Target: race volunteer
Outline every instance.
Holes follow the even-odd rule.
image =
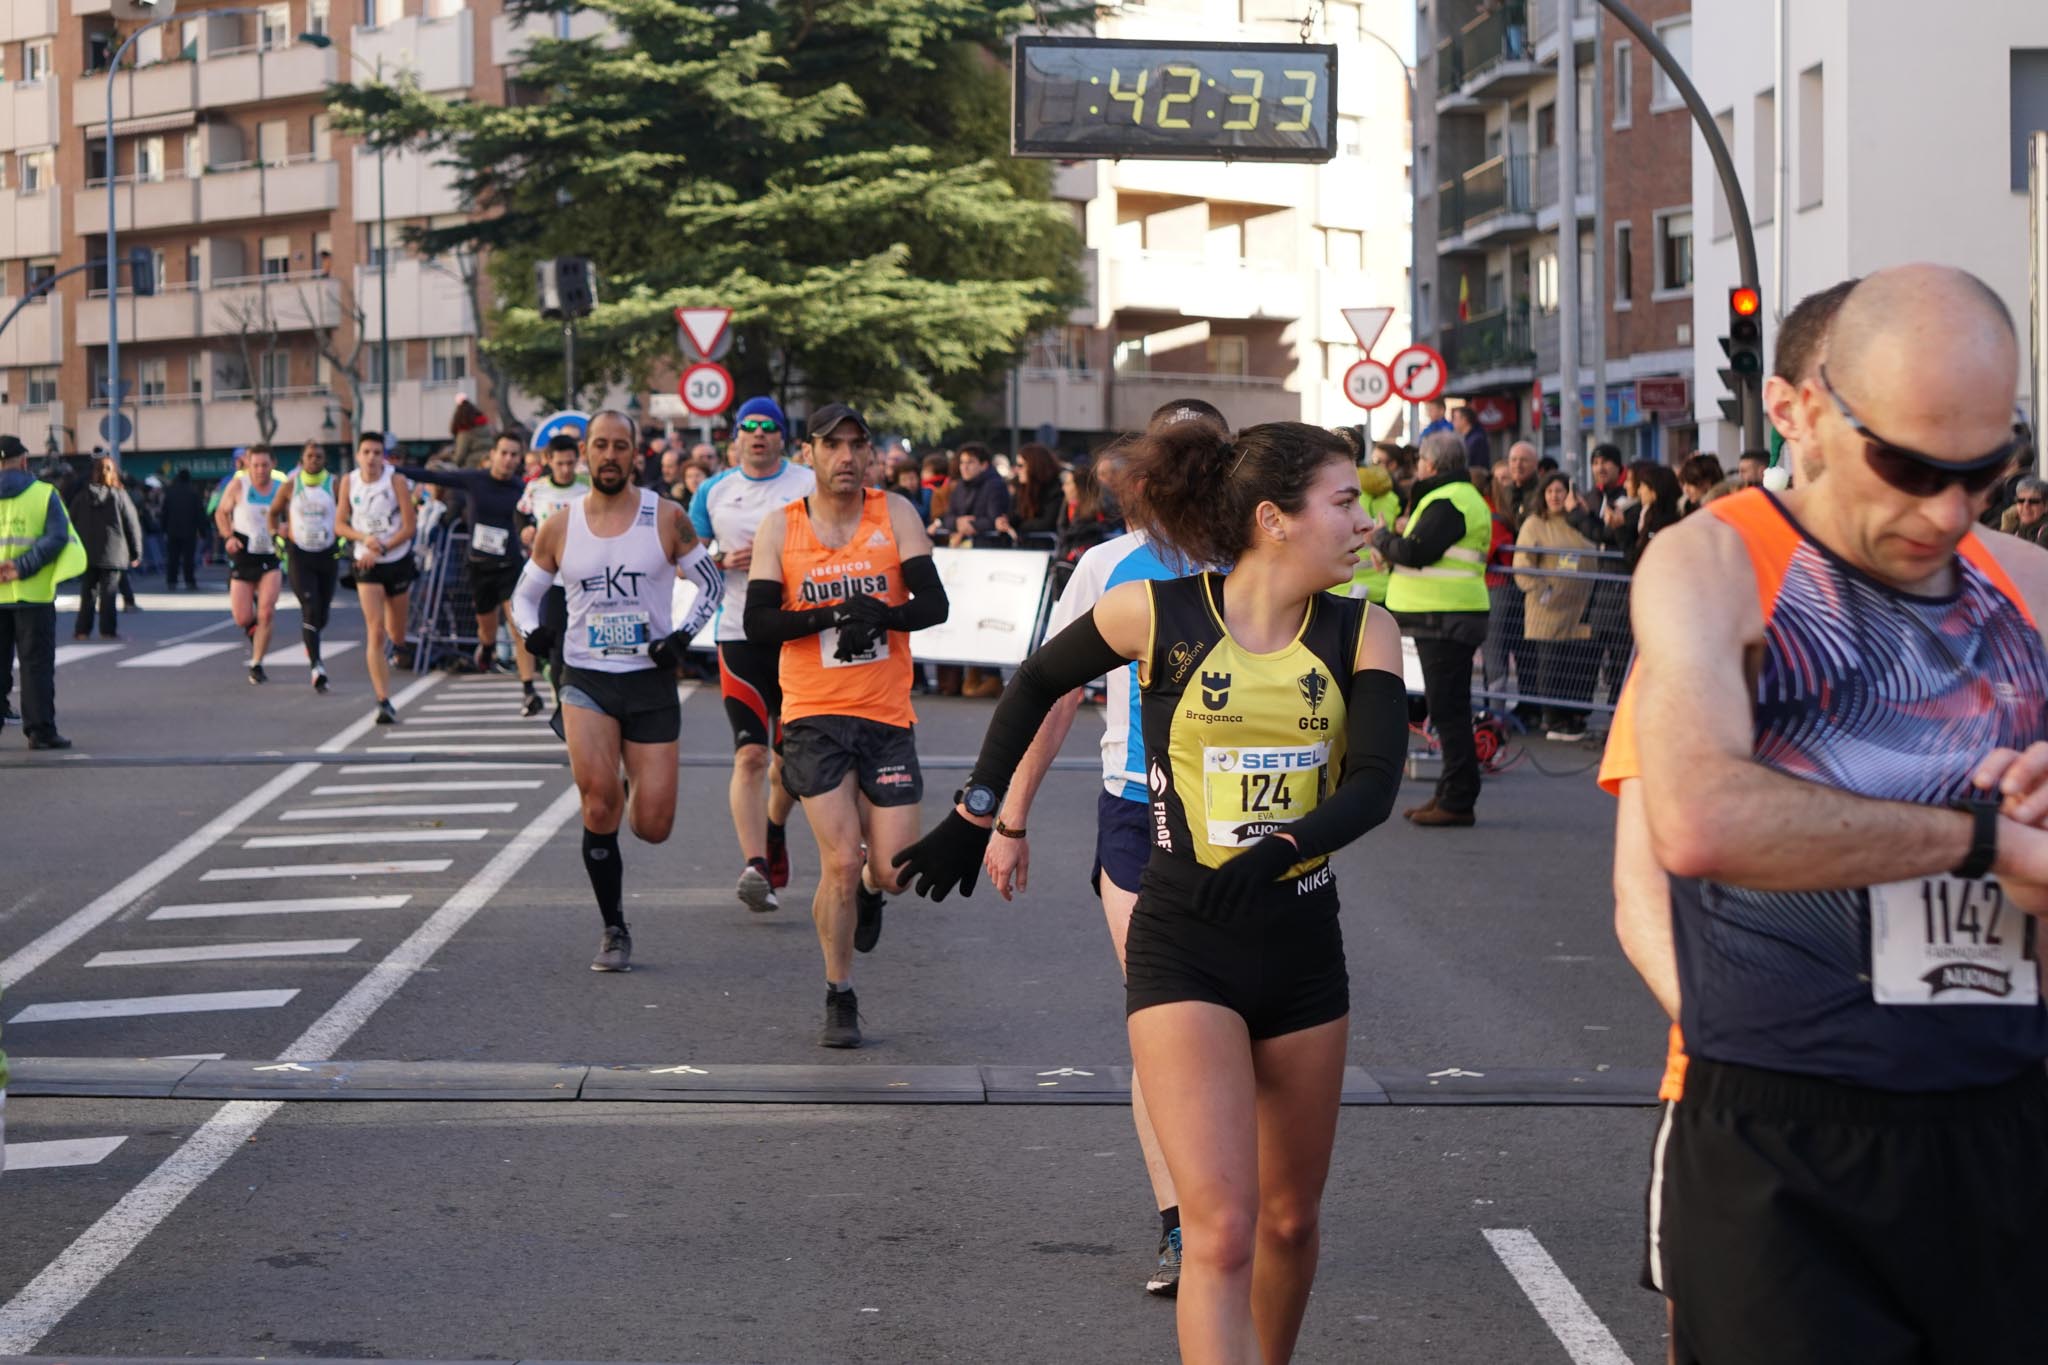
[[[1098,795],[1097,841],[1091,881],[1102,905],[1121,973],[1129,924],[1151,843],[1143,733],[1130,722],[1140,709],[1140,672],[1134,662],[1108,676],[1102,741],[1103,789]],[[1013,777],[983,859],[991,884],[1005,900],[1028,886],[1030,849],[1027,826],[1035,795],[1068,736],[1084,694],[1074,688],[1054,704]],[[1130,531],[1085,551],[1054,607],[1047,632],[1054,637],[1093,608],[1108,591],[1127,582],[1168,580],[1179,573],[1142,534]],[[1132,1109],[1141,1151],[1161,1221],[1157,1259],[1146,1281],[1147,1293],[1169,1297],[1177,1291],[1183,1248],[1178,1202],[1140,1084],[1133,1078]],[[1229,429],[1221,412],[1200,399],[1180,399],[1163,405],[1150,417],[1147,430],[1155,432],[1182,421],[1204,421],[1226,435]],[[1114,467],[1123,452],[1114,446],[1097,456],[1104,467]]]
[[[274,625],[275,606],[282,584],[281,566],[269,516],[282,483],[274,478],[274,460],[268,447],[260,444],[247,447],[241,473],[229,480],[215,513],[215,522],[230,561],[230,603],[233,619],[249,639],[248,680],[253,686],[267,681],[264,661]]]
[[[923,783],[915,748],[910,633],[945,621],[949,606],[918,512],[906,499],[864,486],[874,455],[869,426],[852,407],[833,402],[811,414],[807,429],[818,489],[762,523],[755,540],[744,617],[749,641],[780,646],[784,785],[802,803],[822,861],[812,911],[825,965],[827,991],[821,1047],[856,1048],[861,1040],[852,974],[852,953],[872,951],[881,931],[884,896],[902,886],[891,860],[915,836]]]
[[[699,539],[712,542],[725,582],[715,631],[723,702],[734,736],[735,758],[729,793],[732,817],[745,865],[736,884],[738,899],[756,913],[778,909],[777,891],[788,884],[790,871],[785,828],[794,800],[781,780],[780,717],[779,652],[775,646],[748,642],[744,620],[747,585],[756,530],[773,514],[816,490],[814,471],[784,458],[786,418],[773,397],[755,397],[742,404],[736,414],[732,446],[739,462],[702,484],[690,502],[690,517]]]
[[[1815,376],[1799,385],[1796,422],[1801,469],[1821,476],[1778,497],[1756,489],[1721,500],[1656,539],[1634,576],[1632,611],[1638,650],[1633,721],[1651,854],[1668,873],[1685,1069],[1653,1147],[1649,1269],[1673,1303],[1673,1354],[1679,1362],[1954,1361],[1986,1365],[2040,1359],[2048,1305],[2033,1289],[2048,1268],[2048,1169],[2048,1027],[2028,917],[2048,913],[2048,658],[2038,622],[2048,607],[2048,555],[2019,540],[1972,527],[2024,440],[2011,430],[2018,345],[2002,303],[1974,275],[1918,264],[1865,277],[1841,304]],[[1948,359],[1941,384],[1926,383],[1921,360],[1931,346]]]
[[[28,472],[28,448],[14,435],[0,435],[0,679],[10,679],[18,659],[22,694],[20,717],[30,749],[65,749],[72,746],[55,728],[54,684],[57,583],[83,573],[88,557],[66,514],[60,493]],[[6,691],[0,688],[0,715],[6,715]]]
[[[560,432],[547,440],[545,473],[526,483],[526,491],[517,509],[528,521],[520,527],[520,539],[530,552],[540,527],[557,511],[585,497],[590,489],[590,476],[581,470],[582,437]],[[540,617],[550,629],[548,638],[557,642],[556,651],[566,626],[566,597],[559,579],[547,594]],[[547,658],[551,682],[558,682],[563,664],[558,652],[536,651],[528,644],[529,651],[537,659]]]
[[[1398,630],[1385,610],[1328,591],[1351,580],[1368,531],[1349,448],[1335,433],[1298,423],[1259,424],[1228,438],[1208,423],[1184,422],[1140,438],[1113,480],[1131,525],[1188,562],[1232,564],[1231,572],[1120,586],[1024,664],[1003,696],[972,774],[944,822],[898,859],[918,893],[940,899],[955,886],[970,888],[1010,777],[1050,706],[1072,689],[1131,660],[1139,663],[1152,847],[1126,940],[1127,1012],[1133,1059],[1179,1199],[1186,1232],[1177,1312],[1184,1360],[1288,1360],[1315,1278],[1320,1198],[1331,1154],[1345,1058],[1349,1002],[1331,854],[1383,821],[1394,804],[1406,749],[1407,715]]]
[[[298,468],[284,481],[269,510],[269,531],[284,541],[287,578],[300,607],[300,630],[311,673],[311,684],[317,692],[326,693],[330,683],[321,657],[321,634],[328,620],[337,585],[340,560],[337,552],[335,480],[325,469],[325,447],[310,439],[303,447]]]
[[[1485,580],[1485,562],[1492,534],[1492,509],[1470,481],[1465,442],[1446,432],[1424,438],[1418,460],[1420,477],[1413,490],[1413,509],[1403,534],[1386,525],[1372,533],[1371,546],[1376,557],[1391,567],[1385,604],[1415,643],[1429,716],[1441,745],[1442,771],[1431,801],[1403,813],[1411,822],[1428,827],[1470,827],[1482,782],[1472,723],[1471,688],[1474,655],[1486,638],[1490,600]]]
[[[667,840],[675,817],[680,706],[673,673],[693,633],[707,623],[717,602],[718,575],[679,507],[631,483],[639,431],[630,417],[609,409],[592,417],[582,450],[591,468],[590,494],[541,527],[514,592],[514,620],[530,641],[551,652],[558,643],[564,662],[560,719],[582,805],[584,863],[604,926],[592,971],[630,971],[632,942],[622,911],[622,872],[618,832],[623,814],[640,840],[654,845]],[[558,574],[566,590],[567,632],[557,643],[540,618],[545,598]],[[672,627],[673,582],[682,574],[695,578],[701,593],[690,619]],[[621,764],[632,794],[628,813]]]
[[[484,467],[443,470],[406,466],[400,472],[416,482],[454,489],[465,495],[469,530],[466,570],[479,638],[473,661],[481,674],[496,670],[497,629],[501,613],[511,622],[510,600],[526,558],[519,508],[530,490],[520,476],[525,445],[516,434],[501,434],[493,442]],[[538,716],[544,705],[535,688],[535,666],[515,624],[512,628],[516,663],[523,692],[521,716]]]
[[[397,715],[390,701],[390,662],[386,654],[387,639],[396,654],[404,654],[408,620],[408,593],[416,574],[412,548],[418,510],[409,482],[386,462],[383,436],[373,433],[362,436],[356,444],[354,470],[341,476],[337,493],[337,536],[354,543],[354,582],[366,629],[365,658],[377,701],[376,724],[396,724]]]

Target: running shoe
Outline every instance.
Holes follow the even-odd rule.
[[[857,1048],[862,1044],[856,993],[850,989],[843,991],[833,990],[828,986],[825,1011],[825,1022],[819,1037],[820,1046],[831,1048]]]
[[[480,674],[491,674],[497,671],[496,647],[479,644],[474,651],[472,659],[476,672]]]
[[[324,694],[329,691],[329,679],[324,667],[315,665],[311,671],[311,685],[317,693]]]
[[[751,911],[758,913],[770,912],[779,909],[779,902],[768,875],[753,862],[749,862],[739,877],[736,890],[738,898]]]
[[[786,837],[778,837],[771,831],[768,838],[767,847],[768,879],[771,886],[778,890],[789,886],[791,872]]]
[[[858,884],[856,892],[857,920],[854,942],[855,949],[862,953],[871,952],[877,945],[882,929],[885,898],[882,892],[869,889],[863,881]]]
[[[1182,1230],[1176,1226],[1161,1239],[1157,1264],[1146,1283],[1146,1291],[1152,1295],[1171,1298],[1176,1297],[1182,1262]]]
[[[398,716],[391,702],[387,699],[380,699],[377,706],[375,717],[375,723],[381,725],[389,725],[398,723]]]
[[[591,970],[602,972],[621,972],[630,970],[631,941],[627,926],[622,924],[618,926],[607,926],[604,931],[600,951],[591,964]]]
[[[538,716],[544,708],[544,702],[537,692],[528,692],[522,701],[520,715],[524,718],[530,718]]]
[[[248,672],[248,681],[253,685],[260,685],[268,682],[267,672],[261,662],[254,662],[249,665]]]

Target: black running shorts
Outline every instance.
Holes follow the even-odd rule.
[[[524,567],[523,560],[473,559],[467,561],[466,567],[475,615],[481,617],[496,613],[501,605],[510,601]]]
[[[1674,1307],[1673,1352],[1680,1365],[1805,1365],[1826,1360],[1875,1365],[2029,1365],[2048,1353],[2048,1161],[2048,1075],[2037,1065],[2002,1085],[1932,1094],[1888,1092],[1691,1057],[1681,1098],[1667,1107],[1652,1157],[1651,1270]]]
[[[388,596],[401,596],[406,594],[417,576],[415,560],[410,553],[389,563],[379,563],[367,569],[355,567],[353,580],[358,586],[371,585],[382,588]]]
[[[838,788],[849,772],[856,773],[861,795],[877,808],[916,805],[922,800],[923,784],[914,742],[914,728],[893,726],[859,717],[839,716],[813,716],[790,722],[783,731],[783,780],[786,791],[798,798],[823,796]]]
[[[779,717],[782,696],[779,681],[779,645],[758,645],[745,641],[725,641],[718,644],[721,691],[736,749],[752,745],[781,745]]]
[[[1097,896],[1101,894],[1101,880],[1105,877],[1115,886],[1127,892],[1137,892],[1151,853],[1151,825],[1146,802],[1129,800],[1103,790],[1098,793],[1098,821],[1095,863],[1091,881]]]
[[[275,553],[255,554],[246,553],[231,555],[231,580],[254,583],[260,582],[266,575],[281,571],[281,560]]]
[[[680,702],[673,673],[653,667],[620,673],[565,667],[561,685],[561,706],[597,711],[618,721],[622,742],[649,745],[676,743],[680,732]]]

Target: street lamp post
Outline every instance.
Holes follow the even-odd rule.
[[[1419,303],[1420,273],[1416,234],[1419,230],[1420,177],[1414,160],[1413,139],[1411,134],[1410,170],[1411,190],[1410,272],[1409,289],[1410,344],[1418,343],[1420,328]],[[1360,36],[1376,42],[1392,56],[1402,71],[1408,97],[1407,119],[1412,133],[1416,111],[1415,69],[1392,43],[1383,36],[1370,30],[1359,29]],[[1411,440],[1417,425],[1416,404],[1410,401],[1407,405]]]

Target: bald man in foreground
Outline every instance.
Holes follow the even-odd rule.
[[[2048,1341],[2048,1020],[2031,945],[2033,918],[2048,913],[2048,655],[2038,623],[2048,614],[2048,551],[1973,526],[2012,455],[2017,341],[1999,299],[1972,275],[1912,265],[1867,277],[1843,301],[1815,375],[1796,386],[1801,459],[1821,478],[1774,498],[1755,490],[1722,500],[1656,539],[1634,581],[1641,795],[1654,857],[1668,873],[1686,1070],[1657,1135],[1650,1184],[1650,1272],[1673,1302],[1673,1358],[1683,1365],[2039,1361]],[[1930,342],[1957,359],[1941,384],[1914,383],[1916,359]]]

